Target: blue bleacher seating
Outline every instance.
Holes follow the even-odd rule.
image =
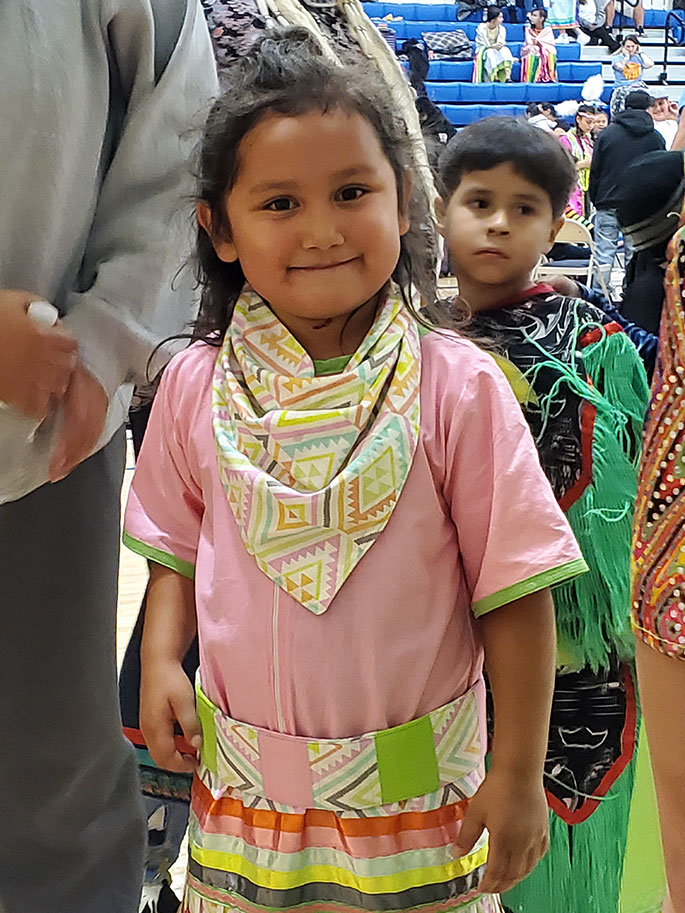
[[[410,38],[421,40],[423,32],[447,32],[461,29],[472,42],[475,38],[476,29],[479,23],[469,22],[456,23],[439,20],[418,20],[414,21],[406,19],[398,22],[386,21],[386,25],[395,31],[398,40],[404,40]],[[505,24],[508,41],[524,41],[523,25]]]
[[[398,50],[402,42],[409,38],[415,38],[420,41],[424,32],[433,32],[448,31],[452,28],[461,28],[469,23],[455,24],[449,28],[445,28],[446,24],[434,21],[411,22],[404,21],[400,22],[385,22],[395,33],[398,44]],[[581,50],[580,44],[573,42],[567,44],[561,44],[557,46],[558,61],[579,61]],[[508,45],[515,56],[519,56],[523,41],[523,36],[517,41],[511,39],[513,34],[509,30],[518,27],[509,25],[507,29]],[[473,35],[469,34],[469,30],[463,29],[472,42],[475,36],[475,28],[473,31]]]
[[[531,102],[541,102],[545,101],[557,104],[563,101],[579,99],[581,86],[577,84],[551,83],[547,84],[531,84],[516,82],[503,84],[497,83],[488,83],[474,84],[470,82],[429,82],[425,83],[428,95],[435,103],[450,104],[482,104],[497,103],[501,104],[516,103],[525,105]],[[604,101],[608,102],[611,92],[611,86],[605,88]]]
[[[668,10],[646,10],[644,23],[646,28],[662,28],[665,26],[666,18],[668,14]],[[631,27],[634,27],[634,22],[631,16],[621,16],[617,13],[614,25],[622,24],[624,31],[629,31]],[[630,10],[626,3],[626,11]],[[618,10],[619,4],[616,5]],[[386,4],[390,6],[394,4]]]
[[[581,61],[581,45],[576,42],[557,45],[559,83],[520,84],[520,64],[517,59],[512,72],[513,83],[472,84],[473,62],[432,59],[425,87],[429,96],[436,103],[455,126],[460,127],[485,117],[500,114],[523,116],[528,103],[546,101],[556,104],[564,101],[580,99],[581,85],[591,76],[602,74],[601,61]],[[429,3],[368,2],[364,4],[365,12],[373,19],[383,19],[388,26],[395,31],[398,47],[408,38],[421,39],[425,32],[445,32],[461,28],[472,42],[481,15],[475,14],[467,20],[458,20],[456,3]],[[505,23],[509,48],[516,59],[520,56],[524,34],[522,25]],[[645,25],[652,26],[663,23],[666,14],[661,11],[647,11]],[[603,100],[608,103],[612,86],[605,86]],[[387,15],[403,17],[397,21],[385,20]]]
[[[474,105],[439,105],[440,108],[451,123],[455,126],[464,126],[486,117],[495,115],[524,116],[525,112],[525,105],[506,105],[486,104]]]
[[[368,16],[382,18],[389,14],[403,17],[406,21],[438,21],[457,22],[457,3],[411,4],[387,2],[368,2],[363,5]],[[668,10],[645,10],[645,26],[649,28],[664,28]],[[634,21],[631,17],[626,16],[621,20],[624,25],[629,27]],[[472,21],[480,21],[483,17],[475,13]],[[617,14],[615,25],[619,23],[620,18]]]
[[[430,62],[428,78],[431,82],[446,81],[470,81],[473,73],[473,61],[442,61],[434,60]],[[559,81],[569,83],[584,83],[588,77],[602,73],[602,65],[600,61],[594,62],[558,62],[557,67]],[[517,81],[520,76],[519,68],[516,64],[513,73],[513,79]],[[543,84],[538,84],[541,88]]]

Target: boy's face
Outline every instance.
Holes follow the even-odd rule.
[[[537,28],[542,26],[544,22],[543,18],[540,12],[536,9],[530,13],[530,21],[533,27]]]
[[[496,306],[497,301],[505,302],[530,286],[531,274],[541,255],[548,252],[563,222],[563,217],[555,220],[550,199],[544,190],[518,174],[508,162],[486,171],[476,171],[464,175],[442,212],[443,232],[446,238],[452,266],[459,282],[460,292],[474,310]]]

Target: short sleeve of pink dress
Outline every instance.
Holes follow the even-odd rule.
[[[471,597],[474,614],[478,616],[537,590],[559,583],[587,570],[578,545],[544,475],[529,428],[507,380],[492,358],[480,352],[468,381],[449,407],[454,414],[438,423],[445,437],[440,443],[445,460],[443,488],[454,524],[459,534],[459,548]],[[464,353],[450,352],[446,346],[461,348],[465,343],[454,341],[442,343],[440,356],[448,362]],[[455,394],[447,383],[442,394],[450,401]],[[436,380],[440,387],[445,374],[437,371]]]
[[[131,489],[127,505],[124,541],[134,551],[189,578],[193,578],[203,513],[203,497],[201,488],[195,480],[179,433],[184,424],[179,415],[180,405],[173,367],[162,381],[154,403],[136,469],[136,483]]]

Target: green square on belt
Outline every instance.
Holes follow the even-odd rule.
[[[426,716],[391,729],[375,733],[375,744],[383,804],[414,798],[437,790],[440,784],[433,732],[430,717]]]

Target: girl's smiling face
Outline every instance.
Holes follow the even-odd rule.
[[[269,304],[276,315],[306,345],[306,338],[313,325],[347,316],[376,297],[391,276],[400,256],[400,238],[409,228],[405,205],[400,206],[396,176],[372,125],[358,113],[335,109],[323,113],[317,110],[294,116],[269,114],[248,133],[239,146],[237,177],[225,200],[231,237],[212,239],[217,255],[226,262],[239,261],[247,281]],[[206,230],[212,225],[208,212],[199,207],[198,216]],[[369,317],[373,320],[375,300]]]

